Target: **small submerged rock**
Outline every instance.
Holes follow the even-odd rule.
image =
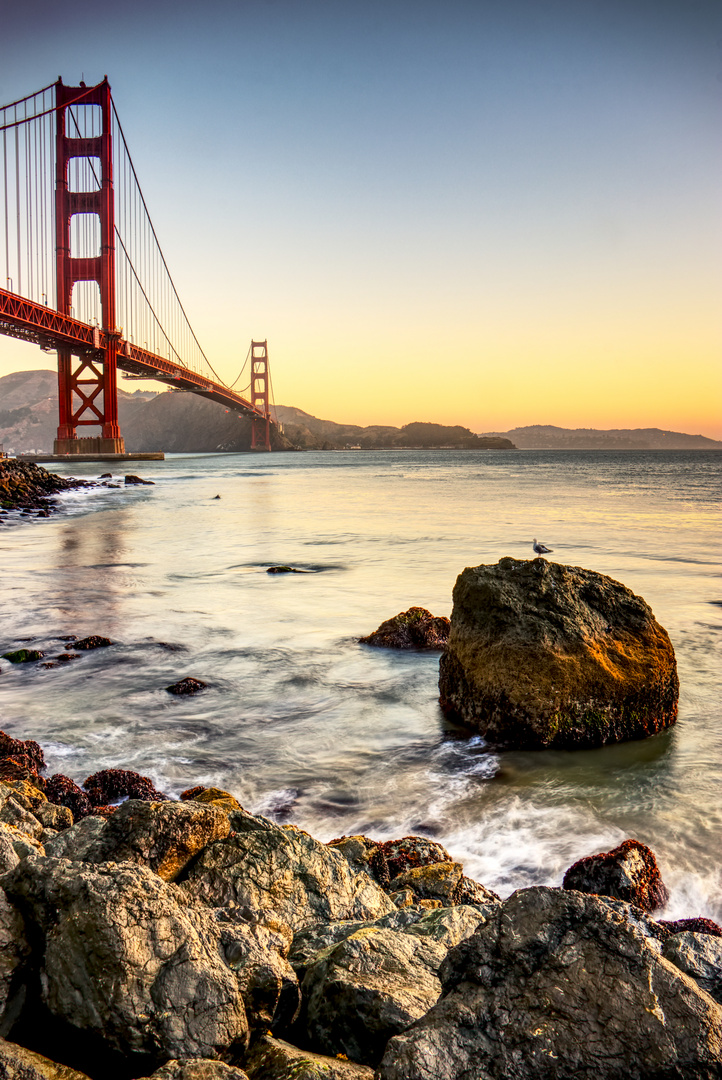
[[[67,650],[76,649],[86,651],[112,646],[113,642],[108,638],[96,635],[92,635],[85,638],[73,641],[72,644],[66,644],[65,649]]]
[[[360,643],[381,647],[409,650],[413,649],[424,650],[442,650],[448,641],[450,622],[449,618],[433,616],[428,610],[421,607],[413,607],[381,623],[377,630],[366,636],[359,639]]]
[[[651,912],[665,905],[669,898],[669,893],[662,880],[654,854],[647,846],[633,839],[628,839],[612,850],[583,858],[571,866],[564,875],[563,889],[610,896],[635,905],[646,912]]]
[[[129,474],[125,476],[124,483],[129,486],[136,485],[141,485],[154,486],[155,482],[141,478],[136,475]]]
[[[201,680],[191,677],[186,677],[164,688],[167,692],[177,696],[187,696],[195,694],[206,688],[207,684]]]
[[[310,571],[300,569],[285,565],[278,565],[267,568],[267,573],[272,574],[302,573],[309,573]]]
[[[41,651],[32,649],[26,649],[21,649],[1,654],[3,658],[14,664],[19,664],[38,661],[43,658],[45,654]]]

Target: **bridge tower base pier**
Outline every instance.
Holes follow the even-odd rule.
[[[254,416],[251,421],[252,427],[251,451],[271,451],[270,427],[269,390],[268,357],[267,339],[261,342],[251,341],[251,405],[262,415]]]

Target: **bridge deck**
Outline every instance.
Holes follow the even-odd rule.
[[[46,351],[68,350],[77,355],[92,354],[101,362],[110,336],[109,332],[61,314],[55,310],[0,289],[0,333],[34,343]],[[171,386],[204,396],[249,417],[265,420],[265,415],[239,394],[191,370],[137,346],[118,335],[111,335],[117,338],[116,356],[118,368],[129,373],[164,382]]]

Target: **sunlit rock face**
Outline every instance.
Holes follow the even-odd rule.
[[[494,743],[519,748],[595,746],[650,736],[676,722],[679,685],[674,652],[669,637],[644,600],[617,581],[589,570],[557,564],[540,558],[524,562],[506,557],[495,564],[464,569],[456,581],[449,642],[440,660],[440,705],[450,717],[474,727]]]

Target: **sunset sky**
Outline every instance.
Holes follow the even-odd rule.
[[[0,103],[7,103],[55,80],[97,82],[107,74],[155,227],[194,328],[215,368],[229,381],[235,378],[252,337],[268,339],[276,400],[340,422],[375,424],[431,420],[488,432],[531,423],[609,428],[654,426],[722,438],[722,5],[716,0],[475,0],[231,0],[51,4],[42,0],[31,8],[5,5],[0,32]],[[0,373],[50,365],[41,350],[0,337]]]

